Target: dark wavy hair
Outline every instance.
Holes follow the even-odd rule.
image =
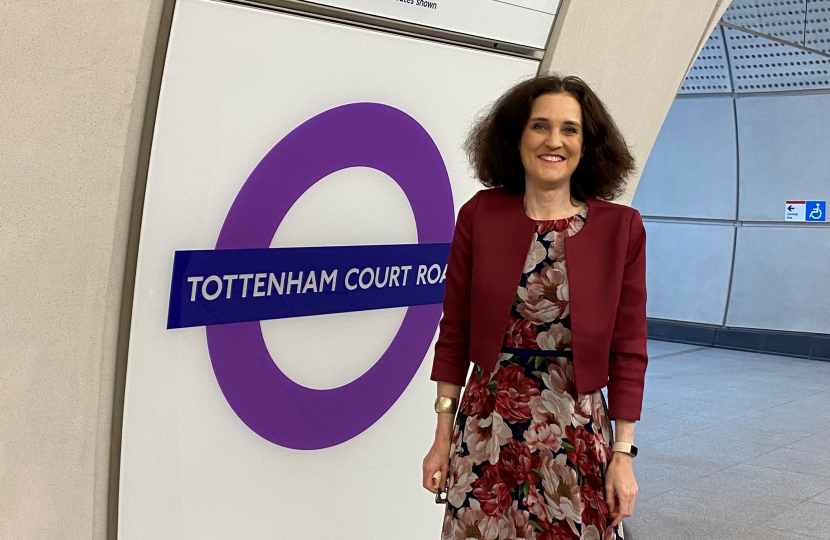
[[[622,135],[601,100],[585,82],[576,76],[544,75],[521,82],[500,97],[486,114],[477,120],[470,132],[464,147],[479,181],[487,187],[501,187],[514,194],[524,193],[525,187],[525,172],[519,152],[520,139],[529,119],[533,102],[539,96],[549,93],[568,94],[580,103],[583,119],[583,155],[571,178],[571,196],[582,201],[589,197],[611,201],[623,193],[627,178],[635,169],[634,159]]]

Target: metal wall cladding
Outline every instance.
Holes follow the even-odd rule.
[[[783,223],[786,199],[822,200],[830,196],[829,158],[825,158],[830,106],[830,0],[734,0],[691,68],[678,94],[695,94],[675,101],[643,172],[633,205],[643,211],[649,236],[647,281],[649,292],[647,315],[654,318],[746,328],[818,333],[830,333],[830,280],[826,279],[830,248],[830,229],[823,224]],[[736,194],[741,206],[735,216]]]
[[[830,58],[792,46],[727,27],[724,31],[728,54],[731,65],[734,89],[735,93],[773,92],[780,91],[830,89]]]
[[[643,215],[665,217],[736,220],[737,180],[737,157],[736,128],[732,96],[690,96],[675,100],[665,120],[645,166],[632,203]]]
[[[740,205],[738,218],[742,221],[762,221],[781,222],[785,220],[785,200],[830,200],[830,155],[826,150],[830,136],[830,93],[813,93],[796,95],[759,95],[742,97],[736,100],[736,108],[740,155]],[[830,271],[825,271],[825,279],[830,285]]]
[[[722,17],[722,23],[739,27],[718,25],[693,65],[678,94],[749,93],[826,89],[830,89],[830,21],[830,0],[784,0],[780,1],[734,0]]]
[[[733,277],[726,326],[747,328],[830,334],[830,282],[827,278],[827,262],[830,258],[830,228],[801,226],[738,226]]]
[[[722,21],[783,40],[803,45],[804,41],[805,17],[808,7],[808,0],[788,0],[770,1],[748,0],[734,0],[722,17]],[[810,4],[815,3],[810,0]]]
[[[722,324],[729,290],[729,279],[733,255],[733,241],[735,230],[732,224],[696,223],[676,223],[644,219],[647,237],[647,316],[652,318],[718,325]]]
[[[808,4],[806,24],[805,25],[805,46],[830,54],[830,0],[810,0]]]
[[[698,56],[679,90],[678,94],[697,94],[728,93],[732,90],[722,27],[717,25]]]

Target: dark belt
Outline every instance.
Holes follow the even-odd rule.
[[[548,356],[559,357],[572,358],[572,350],[549,350],[529,349],[515,348],[503,346],[501,352],[522,356]]]

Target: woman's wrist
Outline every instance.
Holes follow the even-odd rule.
[[[454,416],[447,414],[438,414],[438,421],[435,432],[435,438],[436,442],[442,442],[448,444],[450,444],[452,437]]]
[[[435,437],[435,444],[439,444],[448,446],[451,444],[452,436],[451,432],[447,433],[441,430],[436,430]]]
[[[614,431],[614,442],[625,442],[630,444],[634,444],[635,421],[623,419],[614,419],[615,428]]]

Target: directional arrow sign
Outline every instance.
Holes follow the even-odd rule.
[[[806,201],[802,200],[803,201],[786,201],[785,214],[785,221],[798,221],[802,222],[805,221],[806,211],[805,213]]]
[[[807,206],[807,201],[787,201],[784,213],[784,221],[805,221],[804,217],[808,214],[805,210]]]

